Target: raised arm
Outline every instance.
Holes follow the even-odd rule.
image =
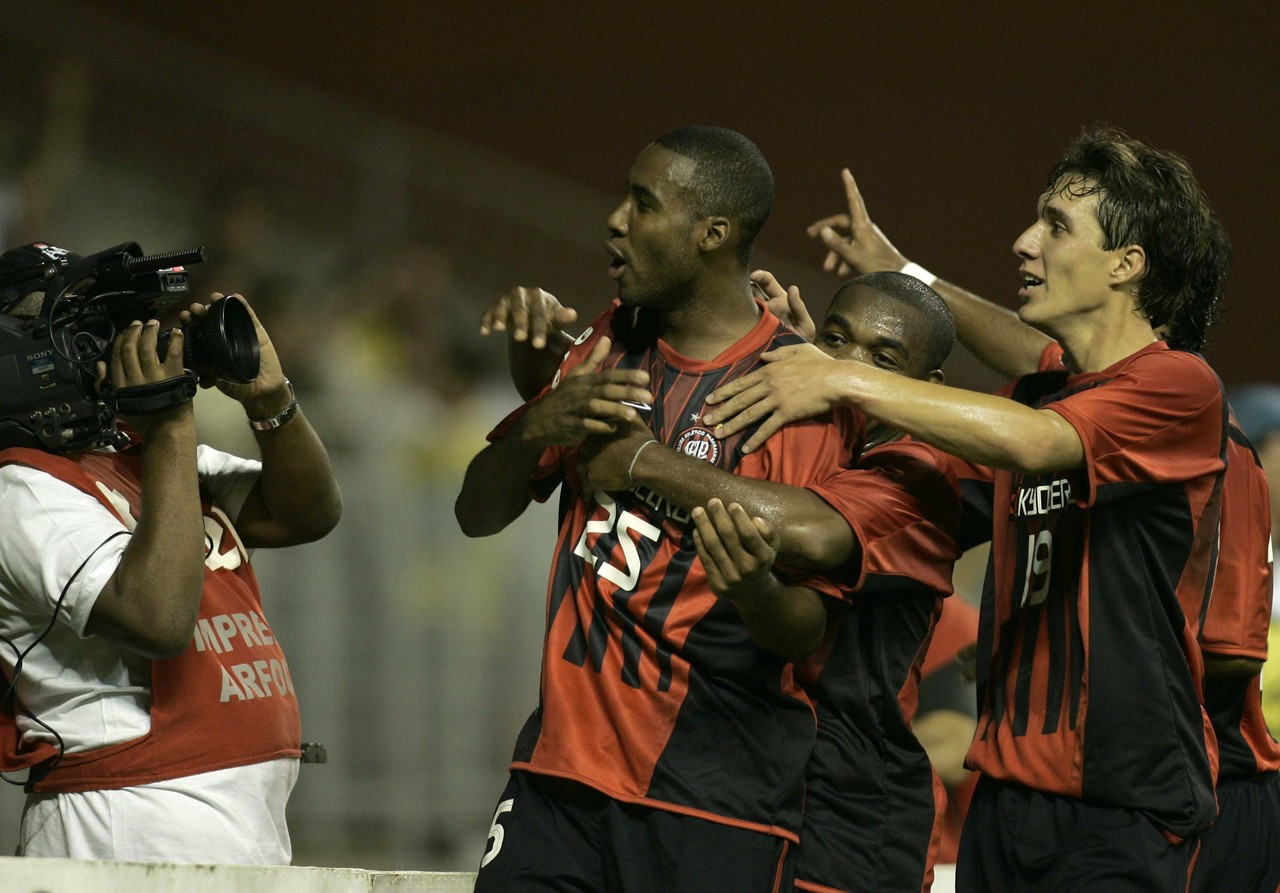
[[[213,385],[241,403],[252,425],[262,460],[262,473],[236,519],[236,530],[247,547],[282,547],[316,540],[327,534],[337,524],[342,512],[342,496],[325,447],[297,402],[269,336],[250,307],[260,346],[261,369],[254,383],[240,384],[212,378],[202,381],[203,385]],[[184,322],[207,312],[209,305],[195,305],[184,313]],[[224,299],[215,292],[213,302]]]
[[[955,319],[959,341],[983,364],[1009,379],[1036,371],[1042,353],[1050,341],[1049,337],[1022,322],[1016,313],[942,279],[936,278],[929,283],[948,305]],[[880,271],[914,271],[923,275],[923,269],[910,264],[869,217],[862,196],[848,168],[841,171],[848,211],[818,220],[807,228],[808,235],[820,240],[829,249],[822,268],[844,277]]]
[[[141,471],[141,503],[137,522],[115,570],[98,595],[85,628],[87,633],[111,640],[147,658],[162,659],[181,654],[191,639],[200,603],[204,576],[204,528],[196,465],[196,435],[193,408],[189,401],[176,407],[130,418],[131,423],[143,434],[145,446]],[[182,374],[183,333],[175,330],[163,363],[157,356],[158,322],[133,323],[114,342],[109,366],[100,363],[99,377],[108,376],[117,389],[172,379]]]
[[[550,383],[566,350],[572,345],[573,338],[564,330],[577,319],[577,310],[563,306],[555,296],[540,288],[517,287],[508,291],[487,308],[482,316],[480,332],[486,336],[495,332],[507,332],[509,370],[513,384],[524,400],[531,400]]]

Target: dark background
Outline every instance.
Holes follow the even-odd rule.
[[[1225,315],[1206,352],[1228,383],[1277,376],[1269,298],[1276,232],[1280,14],[1275,4],[870,4],[486,2],[464,4],[221,2],[189,10],[165,0],[92,0],[84,4],[139,26],[229,55],[391,116],[459,137],[598,189],[619,192],[632,157],[654,136],[683,123],[711,123],[740,129],[759,144],[774,167],[778,198],[761,249],[805,264],[821,257],[802,231],[807,222],[841,207],[839,168],[848,164],[858,178],[873,217],[904,253],[943,277],[1012,305],[1017,285],[1010,244],[1031,217],[1036,196],[1059,148],[1086,123],[1104,121],[1187,157],[1234,241],[1235,259]]]

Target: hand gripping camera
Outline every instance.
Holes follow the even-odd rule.
[[[117,415],[159,411],[185,402],[194,396],[198,373],[246,384],[257,378],[260,356],[255,327],[246,305],[236,297],[223,298],[185,329],[185,375],[167,381],[116,390],[96,387],[96,361],[108,358],[115,335],[133,321],[157,318],[188,294],[187,265],[203,262],[203,249],[148,256],[132,241],[85,257],[45,243],[34,243],[0,254],[0,447],[23,446],[66,452],[123,443],[116,422]],[[15,315],[15,309],[36,292],[44,293],[38,312]],[[162,333],[159,348],[162,357],[168,348],[167,333]]]

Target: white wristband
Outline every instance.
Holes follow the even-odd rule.
[[[919,265],[913,262],[908,262],[901,268],[899,272],[913,277],[921,281],[926,285],[931,286],[936,282],[938,277]]]
[[[631,486],[635,486],[635,482],[633,474],[636,463],[644,449],[648,446],[658,441],[654,440],[647,440],[638,448],[631,461],[628,471],[628,478]]]

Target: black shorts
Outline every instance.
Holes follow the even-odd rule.
[[[1248,778],[1221,782],[1217,788],[1219,816],[1201,838],[1201,849],[1193,869],[1191,887],[1192,893],[1219,893],[1226,890],[1235,893],[1273,893],[1280,888],[1280,773],[1271,772]]]
[[[1191,861],[1197,847],[1196,840],[1175,844],[1144,814],[1124,808],[1097,806],[1073,799],[983,777],[974,792],[961,837],[956,872],[956,893],[1020,893],[1074,893],[1093,890],[1111,893],[1185,893]]]
[[[623,803],[578,783],[524,772],[513,772],[499,804],[474,889],[475,893],[707,893],[718,891],[773,893],[792,889],[792,845],[783,838],[653,808]]]

